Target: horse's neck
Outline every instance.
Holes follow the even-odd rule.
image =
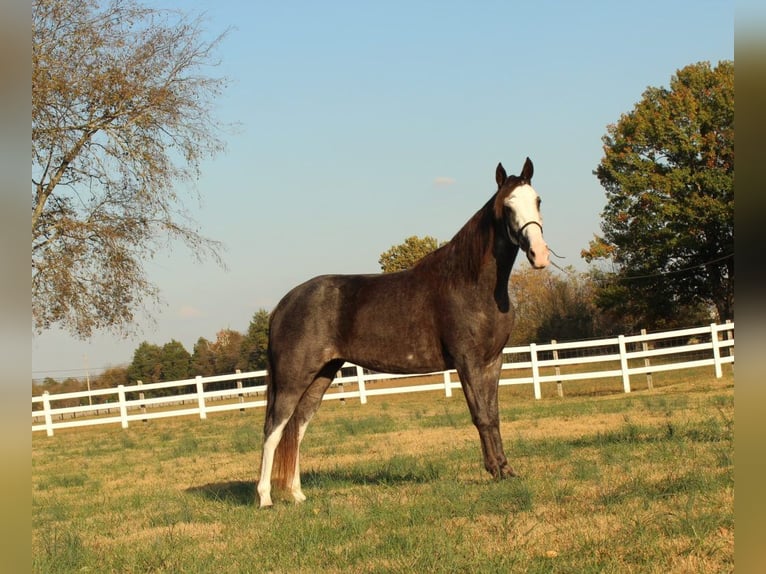
[[[448,243],[425,257],[416,265],[415,272],[429,275],[433,273],[459,283],[475,283],[479,281],[490,281],[494,284],[498,280],[507,280],[519,249],[509,241],[505,232],[494,218],[493,207],[494,197],[467,222]]]
[[[495,219],[492,207],[494,202],[491,200],[469,220],[450,242],[454,246],[449,255],[459,266],[466,271],[469,277],[476,280],[488,271],[496,271],[498,278],[509,276],[518,252],[518,247],[511,243],[502,225]]]

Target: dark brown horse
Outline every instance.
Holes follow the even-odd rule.
[[[509,337],[514,320],[507,284],[520,247],[535,269],[548,266],[548,248],[543,239],[538,196],[530,184],[533,173],[532,162],[527,158],[520,176],[508,176],[500,163],[496,171],[497,192],[464,226],[451,241],[430,254],[410,269],[396,273],[368,275],[329,275],[317,277],[294,288],[280,302],[271,314],[268,347],[269,375],[261,473],[257,489],[261,507],[272,505],[271,490],[272,470],[278,487],[289,489],[297,502],[305,500],[300,484],[299,447],[308,424],[342,363],[348,361],[376,371],[395,373],[424,373],[456,368],[472,417],[479,432],[485,468],[495,477],[515,476],[504,453],[500,432],[497,396],[503,349]]]

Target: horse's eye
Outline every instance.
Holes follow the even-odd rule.
[[[541,204],[541,199],[539,196],[537,199],[537,207],[539,211]]]

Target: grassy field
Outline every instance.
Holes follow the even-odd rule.
[[[309,498],[302,506],[277,497],[274,509],[258,511],[255,490],[263,410],[214,414],[204,421],[191,417],[134,423],[125,431],[117,426],[59,430],[53,438],[37,432],[32,438],[33,571],[48,574],[60,572],[321,572],[325,574],[345,572],[657,572],[733,572],[734,526],[733,501],[733,376],[727,367],[724,379],[716,380],[708,371],[682,372],[655,379],[655,390],[605,395],[584,385],[568,387],[565,399],[549,396],[535,402],[528,387],[501,388],[502,429],[509,458],[521,478],[495,482],[483,470],[477,433],[459,391],[450,399],[437,392],[371,398],[366,406],[352,400],[326,402],[311,425],[302,449],[304,491]]]

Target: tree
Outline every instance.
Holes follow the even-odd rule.
[[[732,317],[734,269],[733,255],[734,105],[734,62],[722,61],[714,68],[708,63],[692,64],[678,71],[671,79],[670,89],[649,87],[630,113],[622,115],[616,124],[609,126],[603,139],[604,155],[595,173],[606,192],[607,204],[602,214],[603,237],[596,237],[582,255],[588,262],[610,257],[617,274],[604,275],[606,292],[601,301],[625,305],[628,300],[631,311],[650,323],[681,321],[690,309],[696,313],[708,306],[715,306],[720,321]]]
[[[212,376],[216,374],[215,369],[215,359],[212,347],[212,343],[204,337],[200,337],[194,345],[191,361],[190,374],[197,376]]]
[[[91,389],[114,389],[121,385],[127,385],[131,384],[127,367],[109,367],[93,378],[90,385]],[[103,404],[113,400],[113,395],[93,396],[90,400],[93,404]]]
[[[249,325],[247,332],[242,340],[239,365],[243,371],[248,371],[265,369],[267,365],[267,355],[269,324],[269,312],[264,309],[259,309],[254,315]]]
[[[588,275],[575,273],[571,268],[566,270],[566,275],[554,274],[550,269],[536,270],[527,265],[512,272],[509,284],[509,292],[514,308],[514,325],[509,341],[510,345],[523,345],[533,342],[544,342],[552,339],[563,340],[574,340],[603,334],[609,328],[601,320],[601,315],[593,300],[594,286]]]
[[[422,238],[416,236],[412,236],[405,239],[404,243],[393,246],[379,257],[379,263],[381,268],[384,273],[396,272],[410,268],[423,257],[439,247],[438,240],[430,236],[426,236]]]
[[[131,385],[127,367],[109,367],[94,377],[93,381],[90,385],[92,389],[115,389],[121,385]],[[93,402],[103,402],[103,397],[93,397]]]
[[[191,356],[180,341],[172,340],[162,347],[161,357],[162,371],[162,380],[169,381],[186,379],[190,377],[191,363]]]
[[[709,306],[698,302],[666,301],[658,301],[654,293],[645,291],[619,273],[606,271],[595,267],[590,270],[590,280],[593,286],[593,301],[598,310],[603,335],[626,333],[636,333],[643,328],[650,328],[654,330],[666,330],[704,324],[711,320]]]
[[[120,385],[126,385],[130,384],[130,379],[128,373],[128,369],[125,367],[111,367],[106,369],[96,376],[91,384],[91,388],[95,389],[116,388]],[[103,397],[94,397],[94,401],[97,399],[101,399]]]
[[[134,382],[139,380],[145,383],[152,383],[161,381],[162,371],[162,348],[157,345],[144,341],[139,346],[134,352],[133,360],[128,368],[128,376],[130,380]]]
[[[105,327],[125,332],[145,303],[158,302],[158,289],[148,279],[143,264],[174,239],[186,244],[199,260],[211,255],[220,264],[220,244],[200,235],[179,194],[179,183],[191,184],[199,175],[201,161],[225,148],[218,135],[223,126],[212,117],[213,102],[227,83],[225,79],[206,76],[205,67],[216,64],[213,54],[223,35],[210,42],[204,41],[201,21],[179,13],[143,7],[132,0],[33,0],[32,103],[32,307],[34,328],[38,333],[56,324],[82,339]]]
[[[240,332],[230,329],[222,329],[216,335],[216,341],[211,344],[210,349],[213,353],[215,374],[230,374],[235,372],[237,368],[240,368],[240,352],[244,336]]]
[[[56,390],[61,384],[55,379],[49,376],[48,376],[41,382],[32,381],[32,396],[39,396],[43,394],[43,392],[48,391],[49,393],[56,392]]]

